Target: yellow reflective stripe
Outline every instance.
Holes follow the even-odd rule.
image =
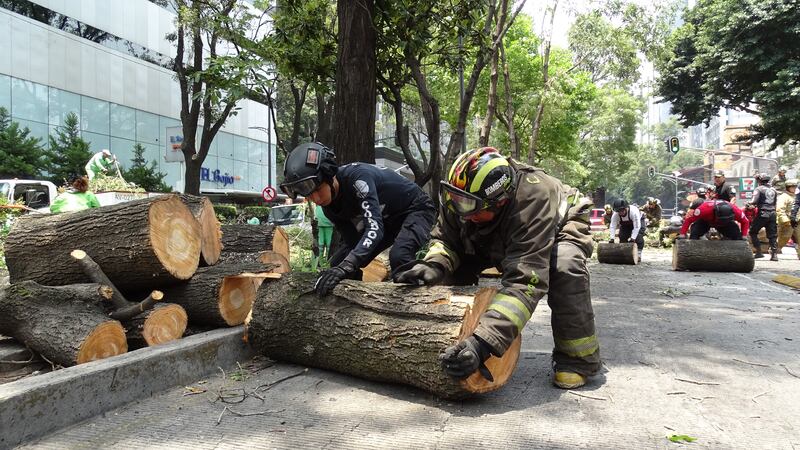
[[[566,340],[554,338],[556,349],[570,356],[577,357],[584,357],[592,354],[599,350],[599,344],[596,335],[577,339]]]
[[[439,241],[433,243],[426,254],[424,259],[426,260],[430,257],[436,255],[442,255],[449,259],[454,267],[456,267],[459,260],[456,254],[450,250],[441,242],[437,242]]]
[[[496,294],[487,310],[493,310],[498,312],[510,320],[518,329],[521,332],[525,325],[530,319],[531,313],[522,301],[512,296],[504,294]]]
[[[473,193],[477,192],[480,188],[484,180],[491,170],[499,166],[508,166],[508,161],[504,158],[492,158],[479,170],[472,182],[469,188],[468,192]]]

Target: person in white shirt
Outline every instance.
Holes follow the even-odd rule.
[[[623,199],[616,199],[612,205],[614,212],[611,219],[610,230],[610,243],[614,243],[615,232],[619,227],[619,243],[636,242],[639,256],[640,260],[644,245],[644,228],[645,230],[644,217],[635,205],[629,205],[627,201]]]

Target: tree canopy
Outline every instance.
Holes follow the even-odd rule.
[[[0,177],[33,178],[40,175],[44,164],[44,151],[41,145],[41,139],[30,136],[30,130],[26,127],[21,129],[17,122],[12,121],[6,108],[0,107]]]
[[[797,87],[800,76],[800,10],[796,0],[700,0],[695,7],[687,11],[684,16],[685,23],[671,36],[666,51],[657,66],[661,75],[658,81],[657,94],[673,104],[673,113],[678,114],[681,125],[690,126],[709,121],[723,107],[757,114],[762,122],[754,126],[749,140],[774,139],[776,145],[800,138],[800,91]]]

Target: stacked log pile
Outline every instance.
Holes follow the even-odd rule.
[[[10,231],[5,247],[11,285],[0,291],[0,334],[11,336],[55,364],[70,366],[120,354],[132,349],[156,345],[180,339],[190,325],[207,326],[232,326],[241,324],[249,314],[258,288],[263,281],[280,277],[282,261],[263,264],[258,259],[275,260],[270,254],[245,264],[222,260],[222,230],[207,198],[182,195],[165,195],[94,209],[57,215],[31,215],[20,218]],[[232,239],[231,247],[246,248]],[[272,227],[272,236],[283,231]]]
[[[222,250],[221,257],[224,261],[237,263],[258,262],[265,264],[277,264],[276,269],[284,273],[289,272],[289,240],[285,231],[280,226],[270,225],[231,224],[222,226]]]

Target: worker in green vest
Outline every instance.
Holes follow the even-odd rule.
[[[315,205],[315,217],[317,221],[318,233],[319,260],[327,260],[330,256],[330,249],[333,231],[334,227],[332,223],[325,215],[321,206],[319,205]],[[316,269],[318,260],[315,259],[314,264],[314,269]]]
[[[89,179],[90,180],[94,179],[98,174],[108,175],[110,171],[114,168],[116,162],[116,158],[108,149],[105,149],[93,155],[86,165],[85,169]]]
[[[74,175],[71,179],[71,184],[69,188],[55,198],[50,207],[50,212],[55,213],[73,212],[93,208],[97,208],[101,206],[97,198],[93,193],[88,191],[89,184],[87,176]]]

